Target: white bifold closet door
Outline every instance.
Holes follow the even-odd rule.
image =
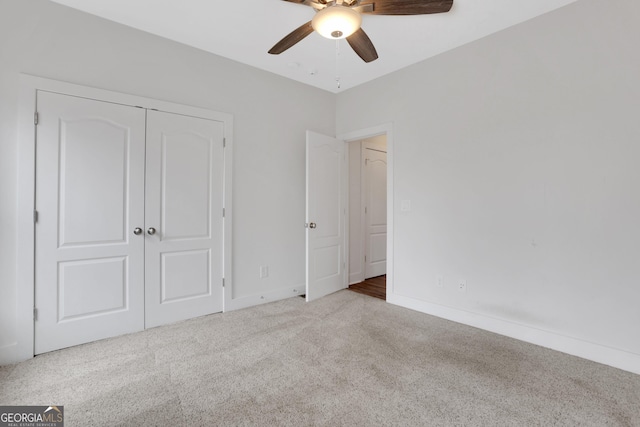
[[[37,103],[39,116],[36,147],[36,226],[35,305],[35,354],[141,330],[147,327],[220,311],[222,307],[222,274],[223,126],[219,122],[38,90]]]
[[[223,311],[222,289],[223,229],[223,123],[215,121],[149,110],[148,115],[146,178],[146,246],[145,250],[146,268],[145,316],[147,328],[216,312]]]
[[[145,109],[38,91],[39,123],[37,129],[36,180],[36,208],[38,212],[36,227],[36,283],[35,294],[37,313],[35,325],[35,350],[36,354],[108,337],[141,330],[144,326],[144,235],[133,235],[134,227],[144,227]]]

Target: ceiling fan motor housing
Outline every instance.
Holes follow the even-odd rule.
[[[350,36],[360,28],[362,21],[360,13],[348,7],[336,4],[320,10],[314,17],[312,21],[313,29],[324,37],[331,39],[341,39]]]

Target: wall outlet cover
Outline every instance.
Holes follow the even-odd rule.
[[[269,270],[268,266],[260,266],[260,278],[267,278],[269,274]]]

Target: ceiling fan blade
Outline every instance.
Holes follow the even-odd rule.
[[[361,4],[350,8],[360,13],[372,13],[374,9],[374,7],[373,3],[365,4],[367,5]]]
[[[448,12],[451,8],[453,4],[453,0],[362,0],[359,5],[364,5],[373,4],[373,11],[363,11],[364,14],[383,15],[415,15],[441,13]]]
[[[276,55],[281,53],[285,51],[306,37],[314,31],[310,21],[309,21],[296,29],[286,36],[272,47],[268,52],[268,53]]]
[[[317,10],[320,10],[326,7],[326,1],[324,1],[324,4],[321,0],[320,2],[311,0],[283,0],[289,2],[308,6],[312,7]]]
[[[363,60],[368,63],[373,61],[377,59],[378,57],[376,50],[373,44],[365,32],[360,27],[355,33],[348,37],[347,36],[347,41],[356,53]]]

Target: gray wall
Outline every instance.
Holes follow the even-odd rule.
[[[0,0],[0,343],[0,355],[7,353],[15,341],[16,244],[17,146],[19,72],[110,90],[176,102],[228,113],[234,115],[234,245],[233,252],[234,298],[250,303],[266,302],[273,296],[293,294],[292,289],[304,285],[304,200],[305,130],[309,129],[326,134],[335,133],[335,95],[299,83],[77,11],[41,0]],[[269,279],[259,279],[259,265],[269,265]]]
[[[636,0],[582,0],[568,6],[338,95],[337,134],[345,133],[387,122],[394,122],[393,156],[395,213],[394,292],[390,299],[423,311],[440,313],[481,326],[502,323],[502,328],[523,339],[539,331],[548,332],[542,344],[567,339],[576,345],[595,344],[589,351],[613,349],[632,356],[631,362],[640,373],[640,173],[640,48],[640,3]],[[412,212],[400,213],[401,200],[411,200]],[[460,279],[467,281],[467,292],[457,290]],[[437,276],[444,276],[444,288],[437,287]]]

